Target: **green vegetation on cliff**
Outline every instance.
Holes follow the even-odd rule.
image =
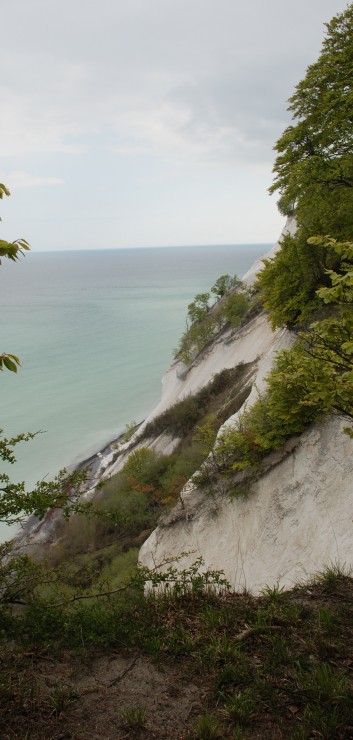
[[[327,270],[336,268],[339,263],[334,253],[326,250],[324,242],[314,249],[308,239],[318,235],[329,236],[339,241],[353,241],[353,145],[352,122],[353,91],[352,82],[353,60],[353,6],[349,5],[345,12],[333,18],[327,26],[327,31],[318,60],[308,68],[305,78],[297,85],[295,93],[290,99],[290,110],[293,115],[293,123],[286,128],[276,145],[277,155],[274,167],[275,179],[270,191],[280,193],[280,208],[295,215],[298,228],[295,236],[287,236],[283,241],[283,248],[272,261],[267,262],[259,278],[258,285],[265,308],[269,309],[274,326],[285,324],[291,326],[302,323],[318,304],[316,291],[322,286],[330,285]]]
[[[347,645],[352,638],[352,580],[332,565],[316,582],[286,594],[278,588],[267,589],[259,599],[231,594],[222,573],[203,571],[200,560],[186,571],[179,571],[176,563],[166,564],[165,574],[135,568],[138,548],[155,525],[158,515],[177,499],[184,484],[205,459],[224,420],[237,411],[249,393],[248,368],[240,367],[217,375],[207,388],[169,409],[145,428],[144,447],[132,451],[122,472],[103,483],[88,518],[76,513],[61,530],[60,542],[45,551],[48,562],[38,562],[7,543],[0,548],[0,636],[3,648],[0,663],[0,724],[5,738],[89,737],[101,705],[113,737],[160,735],[165,726],[157,721],[152,660],[163,664],[163,693],[165,674],[177,663],[180,674],[195,683],[199,701],[188,703],[183,716],[174,715],[176,738],[245,737],[342,738],[350,736],[353,707],[352,661],[347,658]],[[240,418],[238,425],[221,434],[209,460],[215,475],[226,477],[246,468],[256,470],[265,455],[324,414],[333,412],[353,421],[353,172],[352,131],[353,5],[330,22],[320,58],[309,70],[290,101],[294,119],[278,142],[273,191],[279,190],[281,211],[296,216],[298,233],[284,238],[281,251],[265,265],[256,289],[274,327],[285,325],[301,332],[293,349],[278,354],[264,395]],[[222,274],[210,290],[217,300],[212,306],[210,293],[198,294],[188,308],[188,325],[176,355],[187,363],[225,328],[236,328],[252,306],[237,278]],[[0,515],[4,521],[16,521],[32,511],[42,518],[49,505],[63,508],[65,514],[80,509],[80,478],[61,478],[38,487],[30,494],[1,474]],[[107,681],[90,676],[83,686],[77,678],[83,661],[104,663],[103,679],[113,655],[123,651],[133,662]],[[162,434],[181,438],[174,454],[160,456],[147,446],[149,437]],[[15,260],[28,246],[24,240],[0,243],[0,255]],[[131,670],[135,681],[126,706],[117,717],[121,684]],[[14,463],[14,446],[31,434],[0,442],[0,458]],[[148,708],[131,704],[140,683],[153,686]],[[0,367],[16,372],[19,358],[3,352]],[[43,681],[45,661],[50,662],[51,682]],[[152,584],[152,594],[145,598],[145,582]],[[0,198],[9,192],[0,184]]]
[[[284,326],[300,331],[297,343],[292,349],[280,352],[268,377],[267,390],[251,409],[244,412],[236,426],[221,435],[214,454],[216,468],[227,472],[256,467],[266,453],[281,446],[287,438],[304,430],[307,425],[328,413],[337,413],[352,423],[353,417],[353,141],[352,132],[353,8],[351,4],[344,13],[334,18],[327,26],[327,34],[318,61],[309,68],[305,77],[290,100],[294,121],[285,131],[276,146],[278,154],[274,167],[275,179],[270,191],[280,191],[279,209],[296,217],[297,230],[294,235],[287,234],[282,240],[281,247],[273,259],[266,260],[257,280],[255,288],[274,328]],[[346,431],[352,435],[351,425]]]
[[[247,290],[241,285],[238,276],[221,275],[210,290],[218,300],[210,307],[210,293],[204,293],[196,295],[193,302],[188,305],[187,328],[180,340],[175,356],[187,364],[210,343],[225,327],[235,328],[249,309],[251,305]]]

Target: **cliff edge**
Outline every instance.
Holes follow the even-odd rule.
[[[343,434],[344,423],[338,416],[330,416],[319,424],[313,425],[301,435],[288,441],[281,450],[268,456],[255,477],[243,486],[241,495],[235,495],[231,485],[207,493],[191,481],[185,487],[175,508],[161,519],[158,526],[142,546],[139,558],[141,564],[153,568],[172,558],[178,558],[177,568],[186,568],[201,555],[205,569],[222,569],[234,590],[248,589],[256,594],[267,585],[289,586],[312,575],[330,563],[353,567],[352,524],[353,500],[353,440]],[[271,330],[266,314],[262,312],[243,327],[214,341],[203,356],[197,358],[190,368],[184,368],[181,363],[175,363],[166,374],[164,382],[164,396],[153,416],[181,398],[194,392],[220,370],[249,362],[253,363],[250,393],[239,410],[227,420],[226,425],[233,425],[240,414],[254,402],[266,385],[266,377],[279,350],[293,345],[293,335],[286,329]],[[250,287],[263,263],[258,259],[242,280]],[[295,219],[289,219],[283,233],[294,233]],[[280,248],[278,243],[265,257],[270,258]]]

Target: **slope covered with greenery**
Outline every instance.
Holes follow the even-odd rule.
[[[177,498],[186,479],[198,468],[210,450],[221,422],[239,408],[236,373],[244,373],[243,367],[214,378],[211,385],[154,420],[148,434],[173,433],[184,437],[179,449],[171,456],[159,456],[146,448],[132,453],[122,473],[104,484],[93,507],[81,506],[96,518],[80,518],[80,478],[61,477],[27,495],[22,484],[13,484],[7,476],[1,475],[0,515],[4,521],[16,520],[33,511],[42,518],[50,505],[60,507],[68,514],[76,510],[62,536],[60,548],[50,548],[51,562],[39,563],[8,545],[2,545],[0,573],[0,726],[5,739],[79,738],[106,737],[237,738],[343,738],[352,736],[353,691],[351,662],[346,650],[352,638],[352,579],[332,565],[316,582],[283,594],[279,588],[267,589],[261,598],[231,594],[222,573],[207,571],[200,575],[200,561],[182,573],[170,562],[164,574],[136,570],[137,549],[153,527],[160,512]],[[281,211],[296,215],[298,233],[285,238],[278,256],[266,263],[257,284],[258,296],[275,327],[285,325],[301,332],[294,349],[280,353],[268,380],[268,390],[242,417],[239,426],[222,435],[211,459],[217,475],[226,476],[244,468],[255,470],[264,455],[327,413],[341,414],[349,425],[353,417],[353,153],[352,148],[353,4],[330,22],[318,62],[311,66],[290,101],[293,121],[278,141],[273,192],[279,190]],[[249,297],[234,278],[222,275],[211,290],[218,301],[211,307],[209,294],[201,294],[189,305],[188,326],[177,355],[187,362],[226,326],[236,327],[249,309]],[[155,686],[152,662],[162,665],[165,677],[176,665],[185,685],[194,682],[199,701],[190,700],[183,714],[173,706],[175,726],[166,736],[161,707],[172,699],[164,693],[156,711],[155,696],[147,698],[148,706],[136,705],[136,685],[124,706],[120,689],[130,670],[137,683]],[[131,657],[131,664],[107,682],[104,678],[113,653]],[[0,242],[0,255],[14,260],[29,246],[21,239],[15,243]],[[32,435],[1,442],[0,459],[14,461],[14,446]],[[16,355],[2,353],[0,367],[15,372],[19,361]],[[164,586],[164,594],[144,596],[146,580],[157,588]],[[103,677],[92,670],[96,660],[105,666]],[[97,717],[108,722],[103,731],[92,724]],[[151,672],[135,669],[145,659]],[[76,677],[86,670],[84,688]],[[50,664],[51,677],[46,681],[45,663]],[[0,198],[9,192],[0,186]]]
[[[296,217],[297,230],[294,235],[288,234],[283,238],[280,250],[273,259],[265,261],[255,286],[263,306],[268,312],[273,328],[286,326],[299,332],[298,340],[291,350],[280,352],[268,377],[268,389],[253,406],[243,414],[236,427],[223,433],[213,455],[217,470],[227,474],[245,468],[255,468],[265,454],[281,446],[288,437],[301,432],[311,423],[328,413],[337,413],[348,421],[346,432],[352,436],[353,402],[353,149],[352,125],[353,95],[352,81],[353,65],[353,7],[351,4],[343,14],[334,18],[327,26],[327,34],[318,61],[309,68],[289,102],[294,120],[276,144],[278,154],[274,167],[275,179],[270,191],[280,191],[279,209]]]
[[[210,305],[211,296],[209,292],[196,295],[193,302],[189,303],[186,324],[186,329],[181,338],[175,356],[186,363],[190,362],[206,347],[214,340],[216,336],[226,328],[236,328],[251,306],[250,296],[235,274],[232,278],[229,274],[220,276],[211,288],[211,292],[216,298],[215,304]]]

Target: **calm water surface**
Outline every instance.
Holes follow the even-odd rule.
[[[208,290],[220,274],[226,273],[243,275],[255,259],[266,251],[270,244],[222,246],[104,250],[72,252],[30,253],[18,263],[3,263],[0,269],[1,338],[0,351],[18,354],[22,360],[18,376],[6,371],[1,374],[0,391],[1,426],[8,436],[23,431],[43,431],[33,441],[17,447],[18,462],[10,470],[13,480],[25,480],[28,486],[87,456],[118,435],[131,420],[141,421],[160,399],[162,374],[173,358],[173,351],[184,328],[187,306],[196,293]]]

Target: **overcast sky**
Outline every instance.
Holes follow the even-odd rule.
[[[276,197],[267,195],[274,158],[273,145],[289,121],[286,102],[308,67],[317,58],[325,32],[324,24],[348,5],[338,0],[59,0],[0,0],[1,48],[0,180],[9,186],[13,197],[1,202],[1,238],[27,237],[33,250],[274,242],[284,223],[276,208]]]

